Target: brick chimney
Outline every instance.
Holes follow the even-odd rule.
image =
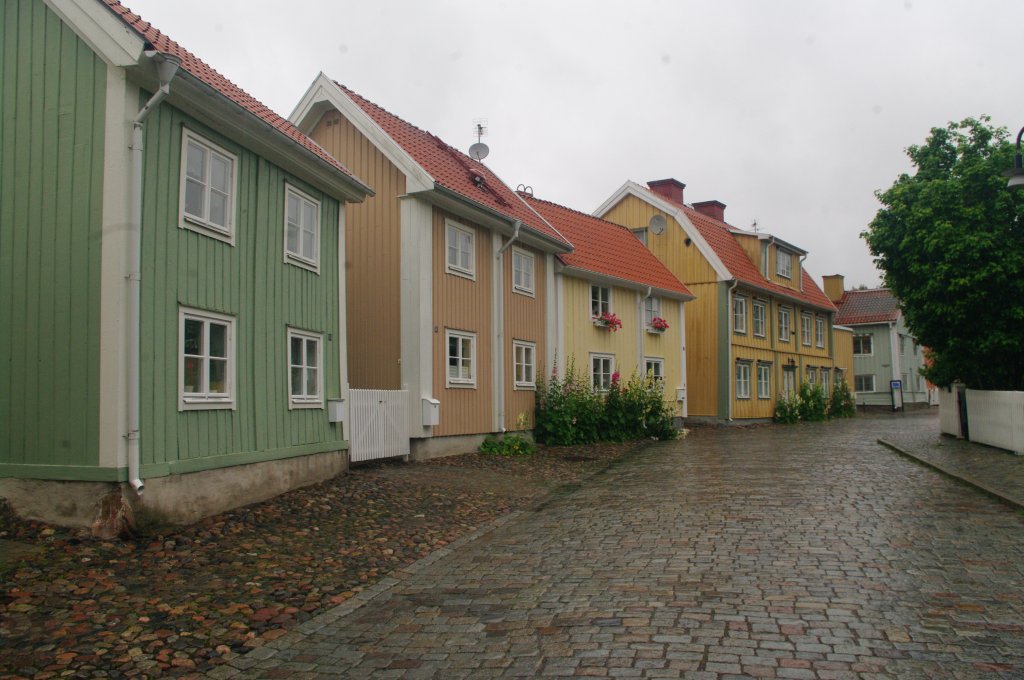
[[[672,178],[650,181],[647,184],[651,191],[679,204],[684,204],[684,190],[686,185]]]
[[[844,276],[839,274],[827,275],[823,276],[824,291],[827,297],[834,303],[838,303],[844,294]]]
[[[724,222],[724,213],[726,205],[716,200],[710,200],[708,201],[696,202],[691,205],[695,210],[716,220]]]

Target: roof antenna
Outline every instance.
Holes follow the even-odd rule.
[[[755,218],[751,224],[751,228],[754,233],[759,233],[759,225],[757,219]]]
[[[474,122],[474,133],[477,137],[477,142],[471,145],[468,151],[468,155],[476,161],[481,161],[489,155],[489,147],[481,141],[482,136],[486,135],[488,130],[487,125],[487,119],[476,119]]]

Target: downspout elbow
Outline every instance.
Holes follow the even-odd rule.
[[[510,239],[500,247],[495,258],[500,258],[503,254],[519,237],[520,231],[522,223],[519,219],[514,222],[514,230]]]

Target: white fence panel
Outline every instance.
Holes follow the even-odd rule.
[[[973,390],[968,389],[966,393],[969,437],[971,441],[977,442],[1009,450],[1019,454],[1024,453],[1024,392]]]
[[[410,455],[410,440],[406,429],[408,402],[408,395],[407,391],[383,390],[350,390],[350,461],[355,462]]]
[[[939,401],[940,431],[944,434],[952,435],[958,438],[962,438],[963,434],[961,430],[958,399],[958,394],[956,389],[939,388]]]

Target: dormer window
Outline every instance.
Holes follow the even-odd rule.
[[[776,272],[778,276],[788,279],[792,277],[792,254],[786,251],[776,248]]]

